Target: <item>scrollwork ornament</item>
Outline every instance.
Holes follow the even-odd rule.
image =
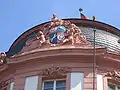
[[[60,76],[64,75],[70,72],[72,70],[70,68],[66,67],[52,66],[51,68],[43,69],[41,70],[39,74],[42,76],[46,76],[46,77],[59,75]]]

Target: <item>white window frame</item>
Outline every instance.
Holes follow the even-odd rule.
[[[9,86],[9,90],[14,90],[14,82],[11,82]]]
[[[42,90],[44,90],[44,82],[51,81],[53,81],[53,90],[56,90],[56,81],[60,81],[65,80],[66,82],[66,79],[51,79],[49,80],[43,80],[42,86]]]

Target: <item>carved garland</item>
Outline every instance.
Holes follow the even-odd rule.
[[[97,68],[101,73],[102,71],[103,76],[106,77],[110,77],[110,79],[115,81],[119,83],[120,83],[120,71],[118,71],[114,69],[108,69],[97,67]]]
[[[110,71],[105,74],[105,76],[112,78],[110,79],[113,80],[120,83],[120,72],[119,72],[115,70],[114,71]]]
[[[72,70],[68,67],[63,67],[55,66],[50,67],[52,68],[42,69],[39,74],[42,76],[47,77],[55,77],[59,75],[59,76],[63,76],[70,72]]]
[[[5,80],[1,80],[0,83],[0,89],[3,88],[7,87],[10,83],[14,81],[14,77],[13,76],[10,78]]]

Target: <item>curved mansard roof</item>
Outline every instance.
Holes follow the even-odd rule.
[[[51,20],[51,21],[40,24],[28,30],[21,35],[14,41],[9,50],[7,53],[8,56],[13,56],[11,55],[17,54],[21,52],[22,53],[21,51],[25,51],[22,49],[28,44],[34,41],[36,37],[37,39],[41,38],[41,37],[38,36],[44,34],[44,36],[47,42],[48,38],[52,39],[54,36],[54,35],[58,35],[58,32],[61,33],[67,34],[71,31],[69,30],[75,27],[76,28],[77,28],[76,32],[80,34],[82,33],[83,37],[83,42],[87,45],[89,41],[92,45],[93,41],[93,29],[96,29],[96,44],[99,46],[103,46],[109,49],[109,50],[116,51],[120,51],[120,44],[118,42],[120,34],[120,30],[112,26],[98,21],[94,21],[86,19],[82,20],[84,19],[75,18],[65,19],[59,20],[61,19],[56,19],[56,17]],[[51,46],[57,44],[57,45],[60,44],[60,45],[63,44],[63,40],[67,38],[68,40],[69,35],[63,36],[60,33],[59,36],[60,37],[56,36],[56,38],[59,39],[59,43],[57,39],[57,42],[54,37],[53,41],[54,42],[49,41],[50,45]],[[51,35],[51,31],[53,33],[52,29],[53,30],[55,30],[56,29],[57,31],[57,34],[54,33],[54,34]],[[43,41],[34,42],[36,43],[41,42],[39,43],[44,43],[44,39],[42,38],[42,40]],[[59,25],[53,25],[51,24],[56,24],[55,23]],[[32,48],[34,46],[33,44]],[[57,27],[57,29],[55,28]],[[79,30],[78,28],[79,26]],[[85,39],[84,37],[85,35]],[[73,23],[73,26],[72,25]]]

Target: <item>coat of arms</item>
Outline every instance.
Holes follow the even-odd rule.
[[[58,44],[63,43],[61,42],[67,38],[67,34],[68,30],[63,26],[59,26],[51,29],[50,30],[50,35],[49,33],[50,43],[53,44]]]

